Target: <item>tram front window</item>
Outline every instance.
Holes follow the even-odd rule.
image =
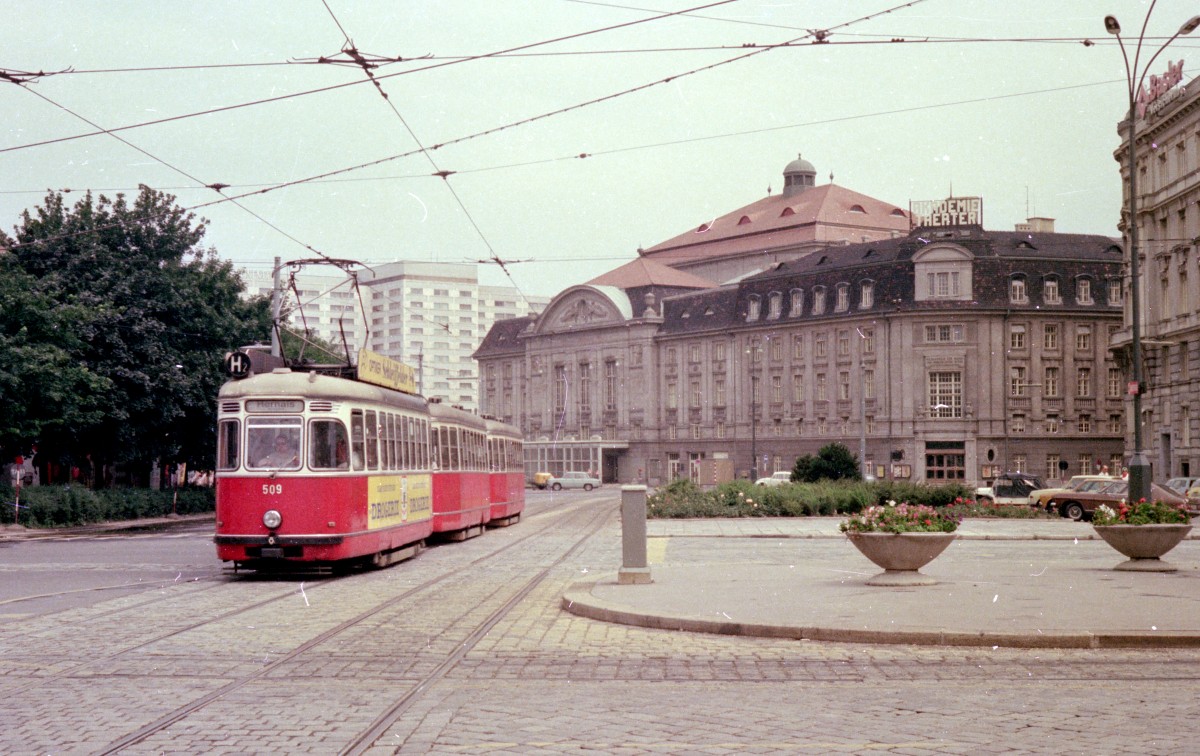
[[[349,470],[349,447],[347,430],[341,421],[333,420],[312,420],[309,427],[309,467],[315,470]]]
[[[247,420],[247,461],[249,467],[261,469],[282,470],[294,470],[300,468],[301,433],[302,421],[299,417],[252,417]]]

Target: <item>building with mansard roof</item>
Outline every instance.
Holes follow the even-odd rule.
[[[870,473],[891,479],[980,481],[1008,468],[1056,478],[1122,464],[1122,374],[1107,349],[1110,334],[1121,327],[1121,246],[1105,236],[1054,233],[1050,219],[1032,219],[1017,232],[987,231],[977,224],[881,232],[868,242],[823,244],[760,269],[761,255],[731,283],[719,286],[693,268],[666,267],[652,254],[556,296],[541,314],[495,324],[476,354],[482,377],[481,409],[525,429],[528,471],[597,470],[607,482],[662,484],[685,474],[705,483],[701,475],[724,467],[743,477],[791,468],[795,459],[835,440],[862,454]]]

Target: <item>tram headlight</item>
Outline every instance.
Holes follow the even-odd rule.
[[[282,519],[281,514],[276,510],[268,510],[263,516],[263,525],[269,529],[275,529],[280,526]]]

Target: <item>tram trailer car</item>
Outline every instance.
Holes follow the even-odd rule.
[[[433,452],[433,531],[451,540],[462,540],[479,535],[491,517],[490,485],[487,454],[488,450],[486,421],[478,416],[458,408],[430,401],[430,441]]]
[[[271,372],[225,383],[219,391],[215,542],[219,559],[241,566],[263,568],[292,563],[366,561],[381,567],[414,554],[434,530],[432,457],[428,403],[421,397],[331,375],[278,368]]]
[[[524,507],[525,493],[525,478],[523,468],[523,443],[520,431],[515,427],[491,418],[485,418],[487,434],[490,472],[490,501],[491,505],[489,526],[502,527],[519,522]]]

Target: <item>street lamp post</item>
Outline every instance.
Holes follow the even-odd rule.
[[[1120,34],[1121,28],[1116,18],[1110,15],[1104,18],[1106,31],[1116,36],[1126,67],[1128,91],[1128,131],[1129,183],[1127,228],[1129,241],[1130,277],[1131,291],[1132,385],[1130,389],[1133,399],[1134,443],[1129,465],[1129,500],[1151,499],[1151,473],[1149,460],[1143,445],[1141,398],[1144,388],[1141,343],[1137,202],[1137,157],[1136,134],[1138,115],[1136,111],[1136,96],[1143,83],[1146,73],[1160,54],[1179,36],[1189,34],[1200,26],[1200,16],[1193,16],[1159,48],[1140,71],[1138,67],[1147,24],[1156,3],[1152,2],[1145,18],[1136,46],[1132,67]]]

